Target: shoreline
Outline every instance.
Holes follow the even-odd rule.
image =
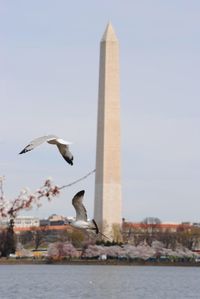
[[[200,267],[200,263],[192,262],[161,262],[157,261],[153,262],[145,261],[137,261],[105,260],[73,260],[66,260],[58,261],[34,259],[11,259],[1,258],[0,261],[0,266],[3,265],[79,265],[77,266],[84,265],[107,266],[165,266],[172,267],[170,266],[179,267]]]

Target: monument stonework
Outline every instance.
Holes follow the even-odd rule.
[[[119,44],[113,28],[111,24],[108,24],[100,44],[100,58],[99,81],[98,106],[97,136],[96,155],[95,195],[94,212],[94,218],[98,224],[101,231],[112,239],[116,239],[116,228],[121,226],[122,219],[121,208],[121,170],[120,141],[120,106],[119,53]]]

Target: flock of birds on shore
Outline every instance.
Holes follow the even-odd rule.
[[[99,230],[98,226],[95,220],[93,219],[90,221],[87,216],[87,212],[85,207],[83,204],[83,200],[85,191],[83,190],[82,190],[75,194],[75,195],[72,200],[72,205],[74,206],[76,213],[76,217],[73,218],[68,220],[69,224],[74,227],[79,229],[83,229],[89,231],[94,231],[97,235],[100,234],[104,236],[105,237]],[[46,142],[50,144],[56,145],[60,153],[65,160],[68,164],[73,165],[73,156],[69,149],[69,145],[72,143],[62,139],[57,136],[53,135],[46,135],[48,136],[43,136],[35,139],[29,142],[29,144],[18,154],[23,154],[32,150],[38,146]]]

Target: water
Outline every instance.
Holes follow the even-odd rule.
[[[116,299],[187,299],[191,298],[200,299],[200,286],[199,282],[200,268],[186,267],[181,267],[121,266],[95,266],[91,265],[87,266],[69,265],[0,265],[0,299],[50,299],[87,298],[98,299],[102,298],[107,299],[111,298]]]

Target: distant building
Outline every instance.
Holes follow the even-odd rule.
[[[50,224],[50,223],[49,219],[40,219],[40,226],[49,226]]]
[[[66,218],[63,216],[58,215],[54,214],[52,215],[48,218],[49,222],[49,225],[52,226],[62,225],[66,224]]]
[[[176,232],[181,229],[191,229],[192,227],[192,225],[191,224],[187,222],[181,223],[167,223],[149,224],[144,223],[138,222],[140,223],[129,222],[123,221],[123,223],[122,227],[123,231],[127,233],[131,231],[138,230],[142,231],[140,232],[144,232],[146,231],[150,232],[155,231],[153,232],[160,231],[164,232],[167,231],[172,232]]]
[[[191,222],[187,221],[185,221],[180,224],[184,225],[191,225]]]
[[[40,226],[40,222],[39,218],[31,216],[18,216],[17,218],[16,216],[15,223],[15,227],[18,228],[16,227],[23,228],[34,227],[38,227]]]
[[[200,222],[194,222],[192,225],[196,227],[200,227]]]

